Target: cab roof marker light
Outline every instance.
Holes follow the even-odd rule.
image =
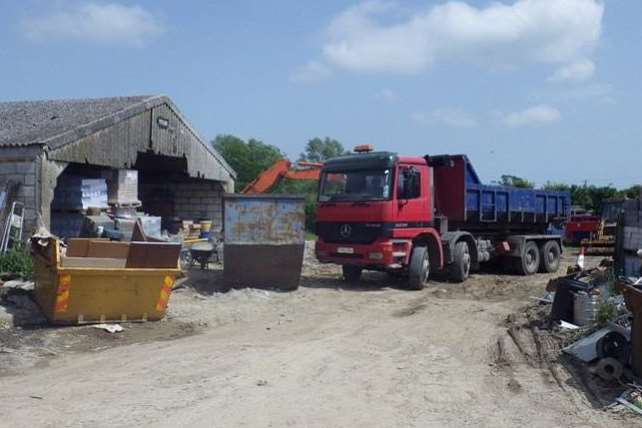
[[[366,153],[374,151],[374,147],[373,146],[368,144],[363,144],[365,145],[358,145],[353,148],[353,151],[356,153]]]

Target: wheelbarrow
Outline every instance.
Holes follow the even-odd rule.
[[[181,253],[181,268],[186,269],[194,265],[194,263],[198,263],[203,270],[207,269],[209,262],[215,254],[218,261],[218,256],[216,243],[205,240],[192,243],[189,247],[184,248]]]

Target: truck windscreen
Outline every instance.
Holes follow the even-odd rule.
[[[391,173],[389,169],[383,170],[362,170],[342,171],[322,172],[319,196],[319,201],[323,202],[334,201],[362,201],[385,200],[390,199],[391,193]]]

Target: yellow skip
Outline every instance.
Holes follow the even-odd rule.
[[[163,285],[161,288],[159,298],[156,305],[156,311],[163,311],[167,308],[169,297],[171,293],[174,282],[173,278],[169,276],[164,277]]]
[[[71,281],[71,275],[67,274],[62,274],[58,276],[58,285],[56,294],[55,312],[59,313],[67,311],[69,302]]]

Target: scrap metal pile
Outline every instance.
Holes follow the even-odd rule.
[[[642,277],[636,278],[616,276],[612,264],[609,260],[604,260],[599,267],[591,269],[574,268],[565,276],[551,280],[547,286],[548,295],[540,301],[551,304],[550,319],[552,328],[561,330],[567,333],[567,344],[562,349],[565,354],[571,357],[572,361],[580,364],[605,382],[624,386],[623,392],[616,398],[616,402],[642,415]]]

